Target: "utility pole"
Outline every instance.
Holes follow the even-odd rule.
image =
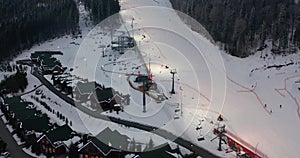
[[[146,81],[143,81],[143,111],[145,114],[146,110],[146,96],[145,91],[146,93],[146,83],[145,85]]]
[[[175,85],[174,81],[175,83],[174,79],[175,81],[175,74],[177,74],[176,69],[173,70],[172,69],[170,73],[172,74],[172,88],[170,93],[173,94],[175,94],[174,83]]]
[[[139,87],[139,91],[143,93],[142,95],[143,109],[144,114],[146,111],[146,92],[149,91],[149,76],[145,75],[140,75],[140,72],[138,72],[139,74],[134,82],[142,83],[141,87],[140,85]]]
[[[220,132],[218,138],[219,136],[219,145],[218,150],[221,151],[222,151],[222,147],[221,149],[222,143],[222,137],[224,132],[225,134],[225,125],[219,128],[220,129],[219,132]]]
[[[222,147],[221,149],[222,145],[222,137],[224,133],[226,133],[225,129],[225,125],[222,126],[217,128],[217,132],[216,130],[217,134],[216,132],[217,136],[216,137],[210,140],[211,141],[212,141],[217,138],[219,138],[219,145],[217,150],[220,151],[222,151]]]

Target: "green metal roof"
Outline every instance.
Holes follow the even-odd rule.
[[[51,69],[57,65],[60,65],[61,67],[61,63],[56,58],[52,57],[52,55],[57,54],[59,54],[59,52],[55,53],[57,52],[36,52],[31,54],[31,58],[39,58],[41,60],[44,67],[44,68],[48,68]],[[61,51],[60,53],[62,54]]]
[[[91,140],[106,156],[108,153],[112,148],[110,147],[106,144],[101,141],[95,137],[94,136]]]
[[[107,127],[108,128],[106,128],[97,135],[96,138],[104,143],[108,144],[108,143],[112,144],[112,146],[116,148],[120,148],[120,146],[124,148],[127,143],[128,143],[130,138],[128,136],[120,134],[117,130],[112,131],[111,129]]]
[[[63,126],[58,127],[49,131],[48,130],[48,134],[47,132],[46,135],[51,142],[53,143],[59,141],[63,141],[71,139],[73,136],[74,131],[67,125],[63,125]]]
[[[23,121],[30,118],[34,117],[36,113],[36,110],[34,109],[27,109],[25,110],[20,110],[14,111],[15,115],[15,117],[17,120],[18,121]]]
[[[4,102],[7,104],[18,103],[22,101],[20,96],[14,96],[16,97],[4,98]]]
[[[77,88],[78,88],[81,94],[90,93],[92,93],[95,89],[97,85],[96,82],[88,82],[84,83],[82,82],[78,82],[77,84]]]
[[[27,109],[28,103],[26,102],[16,102],[8,104],[10,111],[14,112],[15,113],[18,111],[29,110]]]
[[[64,54],[60,51],[36,51],[33,53],[31,53],[31,58],[35,58],[40,57],[40,58],[47,57],[49,58],[53,55],[62,55]]]
[[[141,158],[157,158],[155,157],[164,158],[173,158],[175,157],[170,154],[167,152],[173,153],[173,151],[168,143],[164,143],[166,144],[163,144],[159,146],[155,147],[155,150],[151,150],[142,152],[140,155]]]
[[[98,102],[107,101],[112,98],[113,98],[113,97],[115,93],[114,89],[112,88],[106,88],[102,90],[98,89],[96,90],[96,94]]]
[[[16,120],[22,122],[22,125],[23,129],[28,130],[33,130],[37,132],[42,132],[46,131],[50,129],[49,122],[49,118],[45,115],[38,116],[37,113],[36,109],[32,109],[28,108],[28,102],[22,102],[21,97],[13,97],[9,98],[6,98],[5,101],[8,105],[9,106],[9,110],[15,114],[15,118],[18,119]]]
[[[38,58],[39,56],[40,59],[45,58],[49,58],[53,55],[49,53],[42,53],[36,52],[31,54],[31,58]]]
[[[35,116],[31,118],[23,120],[22,123],[23,130],[24,129],[30,131],[30,130],[34,130],[36,132],[43,132],[47,131],[52,128],[51,127],[49,123],[49,118],[45,115],[41,115],[43,116]]]
[[[42,63],[44,67],[52,68],[56,66],[57,65],[61,65],[59,61],[55,58],[45,58],[41,59],[44,61]]]

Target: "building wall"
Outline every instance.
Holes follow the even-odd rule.
[[[66,153],[66,147],[63,145],[62,145],[58,147],[54,147],[50,141],[49,143],[49,141],[45,136],[41,141],[40,139],[40,143],[42,148],[42,153],[46,155],[50,155],[52,156],[57,155],[55,156],[61,155]]]
[[[80,154],[82,158],[103,158],[105,157],[102,152],[101,152],[94,146],[90,144],[89,144],[80,151]]]

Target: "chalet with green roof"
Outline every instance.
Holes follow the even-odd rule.
[[[74,97],[79,101],[84,102],[88,101],[88,97],[97,89],[103,89],[102,86],[101,86],[94,81],[92,82],[78,82],[76,85],[76,86],[73,91]]]
[[[37,64],[40,64],[41,60],[42,59],[47,58],[51,58],[52,54],[49,53],[35,52],[31,54],[31,57],[30,57],[33,62]]]
[[[12,125],[16,130],[18,135],[22,140],[26,139],[27,141],[36,140],[36,139],[38,135],[36,134],[44,132],[50,129],[52,126],[49,121],[49,118],[44,114],[42,114],[38,111],[30,104],[28,102],[24,102],[21,98],[22,97],[13,97],[9,98],[5,98],[5,104],[6,108],[2,108],[8,111],[5,111],[6,117],[10,122]]]
[[[21,110],[13,111],[12,114],[13,118],[14,118],[18,121],[16,122],[21,122],[27,119],[29,119],[37,115],[37,111],[34,109],[24,109],[26,110]]]
[[[60,62],[60,61],[53,57],[51,56],[57,54],[63,54],[60,52],[45,51],[47,52],[39,51],[38,51],[31,54],[31,58],[32,62],[39,66],[39,70],[43,72],[44,75],[51,74],[60,74],[66,69],[64,68],[63,68],[61,63]]]
[[[41,59],[45,58],[49,58],[53,56],[54,55],[62,55],[64,54],[60,51],[36,51],[33,53],[31,53],[31,57],[30,57],[33,62],[40,62]]]
[[[29,132],[38,132],[40,133],[45,132],[51,129],[52,128],[52,124],[50,124],[48,116],[47,116],[44,114],[40,115],[36,115],[30,118],[26,119],[22,121],[20,126],[24,129]]]
[[[49,122],[49,118],[44,114],[45,115],[37,115],[30,118],[26,119],[21,122],[19,122],[19,126],[22,131],[23,133],[24,131],[25,137],[27,142],[36,142],[38,137],[43,133],[51,129],[52,128],[52,124]]]
[[[128,95],[123,96],[112,88],[105,88],[100,85],[94,81],[90,82],[86,81],[88,82],[78,82],[75,87],[73,91],[74,97],[75,98],[77,102],[90,102],[91,108],[95,109],[110,110],[111,110],[117,107],[116,104],[122,105],[125,104],[129,104],[130,96]],[[117,106],[119,107],[118,110],[122,106]]]
[[[112,88],[106,88],[102,89],[96,89],[96,91],[88,97],[91,102],[91,107],[96,109],[100,108],[104,110],[110,110],[114,109],[115,105],[118,104],[122,104],[124,98]]]
[[[120,133],[116,130],[112,130],[108,127],[107,127],[96,136],[97,139],[102,140],[100,141],[106,144],[110,144],[112,148],[113,147],[117,149],[126,150],[127,150],[129,142],[130,142],[130,138],[126,135],[124,135]]]
[[[28,106],[28,103],[24,102],[15,102],[17,103],[13,103],[7,104],[7,109],[11,111],[9,112],[14,112],[12,113],[19,111],[27,110]]]
[[[166,143],[159,146],[155,147],[155,149],[144,149],[147,150],[138,154],[140,158],[157,158],[155,157],[164,158],[172,158],[183,157],[183,156],[178,147],[172,149],[168,143]]]
[[[13,97],[5,98],[3,99],[5,104],[8,105],[9,104],[22,102],[21,97],[20,96],[17,96]]]
[[[72,141],[75,136],[76,132],[74,132],[68,125],[65,125],[52,129],[45,134],[40,137],[37,142],[41,144],[42,150],[43,153],[48,156],[58,156],[66,153],[67,151],[68,153],[68,148],[70,143],[66,144],[66,142]],[[80,139],[77,137],[75,138],[78,138],[77,141]]]
[[[78,152],[79,152],[81,157],[88,158],[104,158],[102,157],[109,158],[124,158],[125,155],[124,154],[120,149],[116,149],[103,142],[95,137],[92,137],[87,143],[80,148],[79,148]]]
[[[37,111],[33,108],[30,106],[28,102],[23,102],[20,98],[16,97],[18,98],[12,98],[8,99],[8,102],[6,102],[6,108],[8,111],[12,119],[13,119],[17,122],[22,122],[24,120],[32,117],[35,116],[35,115]],[[17,102],[18,101],[20,102]]]
[[[53,74],[60,74],[64,72],[65,68],[62,68],[62,63],[61,65],[60,61],[55,58],[51,57],[52,58],[46,58],[41,60],[41,63],[40,68],[42,71],[44,75]]]

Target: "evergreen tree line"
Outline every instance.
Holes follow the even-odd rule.
[[[78,10],[76,4],[73,0],[0,0],[0,61],[13,56],[22,50],[27,49],[33,46],[33,45],[44,41],[61,35],[73,33],[77,33],[79,16]]]
[[[0,96],[5,95],[11,93],[18,93],[19,91],[24,92],[28,84],[27,75],[27,74],[28,73],[24,72],[17,71],[16,73],[10,76],[5,78],[5,79],[0,82]]]
[[[118,0],[87,0],[83,1],[84,4],[86,9],[90,12],[92,16],[91,17],[95,25],[96,24],[97,24],[106,18],[114,14],[119,12],[120,10],[120,6]]]
[[[265,47],[265,40],[272,39],[272,49],[274,53],[294,53],[300,46],[300,4],[296,4],[294,0],[183,0],[170,0],[174,8],[187,14],[194,18],[204,26],[215,40],[221,42],[225,50],[231,54],[240,57],[245,57],[253,53],[257,50],[261,50]]]

